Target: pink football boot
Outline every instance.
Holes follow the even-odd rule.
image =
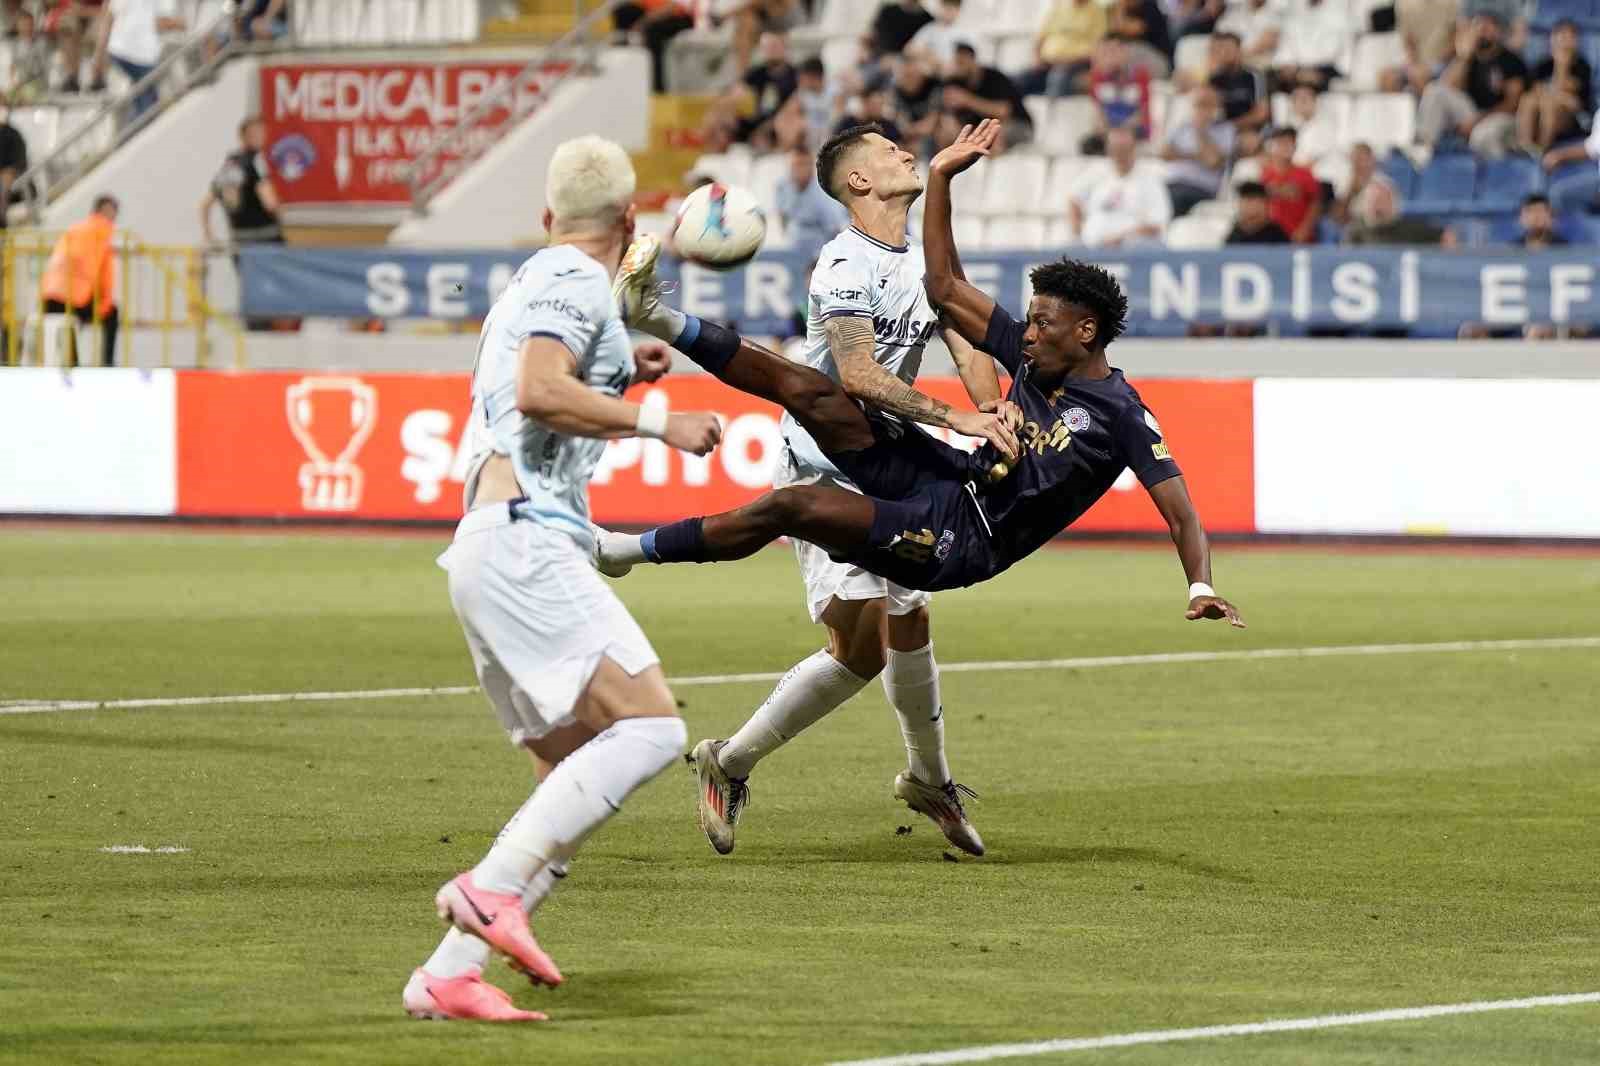
[[[562,974],[554,962],[540,947],[530,931],[519,895],[489,892],[476,888],[468,870],[440,888],[435,900],[437,912],[441,918],[463,932],[479,938],[506,957],[512,968],[523,973],[536,983],[555,986],[563,982]]]
[[[548,1020],[546,1014],[516,1009],[506,992],[483,981],[479,974],[471,973],[453,978],[436,978],[419,967],[412,975],[403,992],[403,1007],[413,1018],[429,1020],[461,1020],[495,1022],[527,1022]]]

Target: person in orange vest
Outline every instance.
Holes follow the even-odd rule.
[[[98,321],[103,336],[99,365],[113,366],[119,321],[117,304],[118,270],[114,244],[119,204],[114,196],[102,195],[96,198],[91,216],[66,230],[55,245],[41,281],[45,313],[72,313],[84,325]],[[88,363],[80,350],[80,365]]]

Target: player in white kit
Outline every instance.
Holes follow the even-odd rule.
[[[851,564],[835,562],[817,545],[795,541],[811,618],[828,630],[828,647],[795,665],[742,728],[726,741],[704,740],[692,751],[699,778],[699,820],[716,852],[728,854],[749,795],[746,779],[757,762],[841,705],[881,673],[885,692],[900,721],[909,765],[894,781],[893,794],[934,821],[952,844],[981,856],[983,842],[968,820],[947,764],[938,672],[929,632],[929,593],[904,588]],[[940,326],[924,290],[924,251],[907,239],[908,212],[923,188],[912,153],[902,151],[874,125],[845,130],[821,146],[817,163],[819,185],[848,208],[852,225],[822,249],[811,279],[804,362],[839,382],[854,399],[889,415],[986,439],[1015,452],[1015,435],[996,413],[959,411],[914,389],[926,343]],[[856,491],[793,418],[785,413],[782,426],[787,446],[774,485],[832,484]],[[994,362],[951,331],[944,333],[973,403],[992,410],[1002,398]]]
[[[560,971],[534,940],[527,922],[582,841],[617,811],[627,796],[676,760],[688,739],[654,649],[594,566],[587,486],[608,439],[646,435],[701,456],[720,440],[720,426],[713,414],[665,414],[620,399],[628,384],[661,376],[671,356],[660,344],[634,351],[612,292],[612,280],[633,232],[635,175],[627,155],[615,143],[587,136],[559,146],[550,164],[544,221],[552,243],[523,264],[483,325],[472,383],[472,417],[483,445],[471,464],[465,491],[466,513],[441,561],[480,684],[514,744],[532,753],[539,783],[479,864],[439,889],[435,909],[453,928],[404,988],[403,1006],[416,1017],[505,1021],[540,1021],[544,1015],[514,1008],[507,993],[481,980],[492,949],[539,984],[560,984]]]

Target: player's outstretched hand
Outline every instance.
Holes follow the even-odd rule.
[[[1015,429],[1007,423],[1007,415],[996,413],[958,412],[951,419],[950,427],[960,433],[986,441],[994,446],[1008,463],[1016,462],[1020,454],[1019,438]]]
[[[952,144],[935,155],[930,164],[930,172],[950,179],[967,170],[981,158],[988,156],[997,142],[1002,129],[1001,123],[994,119],[985,119],[975,127],[964,126]]]
[[[1222,597],[1208,596],[1200,596],[1191,600],[1186,615],[1187,620],[1198,620],[1205,619],[1214,620],[1227,619],[1232,626],[1238,628],[1247,628],[1236,607]]]
[[[1020,406],[1008,400],[998,399],[985,402],[979,406],[981,411],[998,415],[1014,432],[1020,431],[1025,421],[1025,417]]]
[[[706,455],[716,447],[722,436],[722,424],[715,414],[704,412],[670,413],[663,440],[672,447],[699,456]]]
[[[672,352],[669,346],[659,341],[646,341],[635,346],[634,353],[636,368],[633,384],[650,384],[660,379],[670,370],[673,361]]]

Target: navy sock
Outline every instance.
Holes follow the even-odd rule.
[[[694,517],[656,528],[645,533],[641,538],[641,548],[652,563],[692,562],[699,563],[708,561],[703,530],[703,518]]]
[[[713,375],[719,375],[739,350],[741,342],[737,333],[715,323],[704,320],[692,315],[685,315],[686,322],[681,334],[672,342],[672,347],[682,352]]]

